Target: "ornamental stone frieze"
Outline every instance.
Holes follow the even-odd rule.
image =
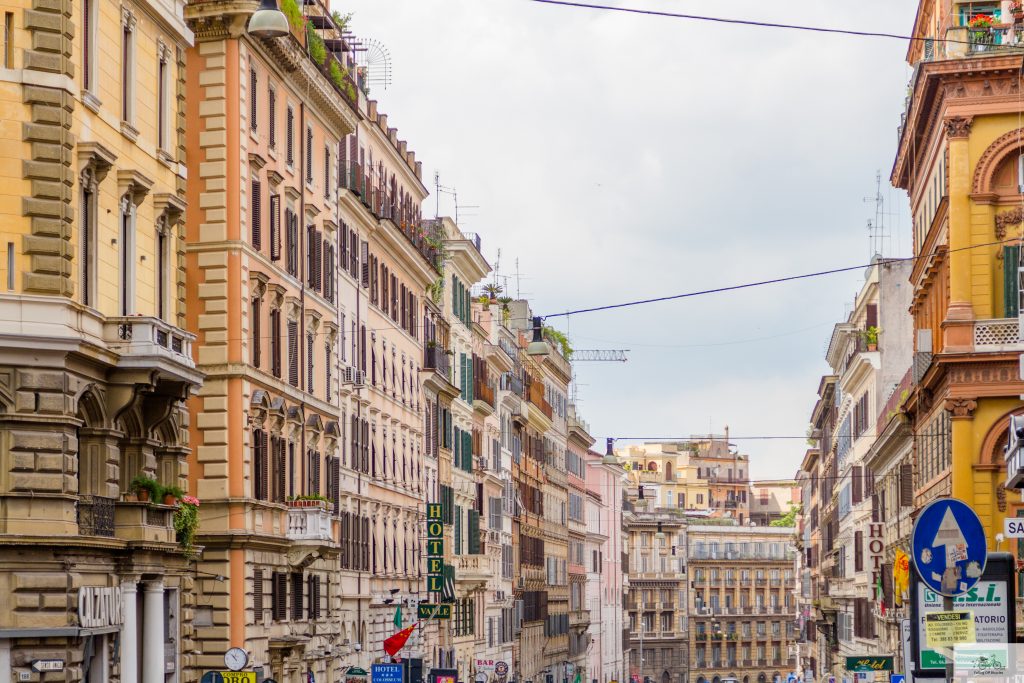
[[[995,220],[995,233],[996,239],[1001,240],[1005,238],[1008,227],[1018,225],[1024,222],[1024,208],[1017,207],[1009,211],[996,215]],[[998,256],[1001,256],[1001,252],[999,252]]]

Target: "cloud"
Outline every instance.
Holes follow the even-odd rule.
[[[481,233],[486,257],[499,265],[510,293],[527,295],[541,314],[864,263],[870,259],[865,221],[874,217],[875,172],[880,169],[884,183],[895,152],[896,131],[910,73],[901,41],[719,25],[546,6],[521,0],[352,1],[334,8],[354,12],[353,31],[382,41],[390,51],[395,84],[374,95],[423,163],[428,186],[437,168],[443,184],[457,188],[460,203],[480,207],[463,213],[465,229]],[[862,280],[857,273],[551,321],[569,332],[578,348],[631,348],[629,364],[578,364],[579,398],[596,436],[689,434],[730,425],[732,433],[803,435],[813,405],[831,324],[842,318]],[[853,5],[799,0],[781,5],[739,0],[707,10],[723,16],[908,33],[917,3],[870,0]],[[799,441],[740,443],[751,457],[755,477],[789,476],[796,471],[807,445]],[[885,189],[887,208],[901,217],[890,221],[896,244],[910,245],[903,195]],[[676,0],[632,0],[621,4],[679,11]],[[454,213],[450,198],[442,197],[441,213]]]

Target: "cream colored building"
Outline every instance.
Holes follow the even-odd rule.
[[[654,442],[632,445],[616,449],[615,453],[622,461],[632,486],[638,489],[643,487],[645,499],[652,498],[658,507],[673,508],[689,511],[706,511],[710,509],[711,497],[708,480],[698,474],[698,468],[692,461],[696,451],[689,444],[674,442]]]
[[[768,481],[753,481],[750,485],[750,521],[757,525],[766,526],[772,522],[785,516],[792,509],[800,506],[801,496],[801,491],[795,480],[788,481],[782,480],[770,480]]]
[[[0,521],[4,550],[0,564],[0,680],[40,680],[29,666],[36,659],[60,659],[68,680],[174,683],[194,680],[193,581],[173,527],[174,508],[160,501],[131,501],[131,480],[142,473],[166,485],[185,486],[190,448],[185,400],[202,382],[192,360],[193,336],[185,331],[183,224],[186,206],[184,179],[184,54],[193,38],[177,4],[131,0],[116,4],[87,0],[7,4],[0,82],[3,140],[0,150],[0,249],[0,493],[5,501]]]

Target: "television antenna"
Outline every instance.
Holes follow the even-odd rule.
[[[359,38],[356,53],[357,66],[365,68],[366,74],[366,85],[372,87],[379,87],[385,91],[392,83],[392,70],[390,52],[382,42],[372,38]]]

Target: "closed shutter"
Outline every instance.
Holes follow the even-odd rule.
[[[312,183],[313,179],[313,155],[312,151],[313,141],[313,132],[311,127],[307,127],[305,142],[305,147],[303,151],[306,156],[306,183]]]
[[[468,510],[468,554],[481,554],[480,533],[480,513],[474,509]]]
[[[305,391],[311,394],[314,393],[314,386],[315,382],[314,371],[314,347],[315,335],[310,331],[307,335],[307,346],[306,351],[307,373]]]
[[[294,163],[294,111],[292,107],[288,105],[286,112],[286,164],[291,167]]]
[[[317,230],[314,234],[315,249],[314,252],[313,267],[315,279],[315,283],[314,287],[317,291],[321,291],[323,287],[323,271],[322,267],[323,261],[323,236],[322,231]]]
[[[899,473],[900,479],[899,483],[900,489],[899,505],[905,507],[909,507],[913,505],[913,492],[912,469],[912,465],[908,463],[900,465]]]
[[[292,597],[291,616],[293,620],[298,621],[303,619],[303,609],[304,605],[303,594],[304,585],[302,573],[292,573]]]
[[[288,348],[289,382],[292,386],[297,387],[299,383],[298,360],[298,323],[295,321],[288,321],[287,326]]]
[[[463,440],[463,469],[467,472],[473,472],[473,459],[472,436],[471,432],[463,432],[462,436]]]
[[[268,144],[271,149],[276,148],[276,93],[274,88],[269,88],[268,93]]]
[[[272,618],[276,621],[285,621],[287,618],[287,575],[284,573],[274,572],[272,575]]]
[[[1004,272],[1004,318],[1018,317],[1019,313],[1019,290],[1020,286],[1018,275],[1020,252],[1020,245],[1004,246],[1004,256],[1003,260]]]
[[[328,199],[331,197],[330,164],[331,166],[330,155],[330,147],[325,144],[324,151],[323,167],[324,175],[324,197]]]
[[[266,500],[268,491],[267,484],[268,473],[267,434],[264,430],[257,429],[252,432],[253,472],[253,498],[260,500]]]
[[[863,483],[862,466],[855,466],[851,468],[852,488],[852,504],[857,505],[863,498]]]
[[[273,480],[273,498],[274,502],[285,503],[286,461],[286,443],[284,438],[280,437],[276,437],[276,442],[273,452],[274,461],[273,466],[274,473]]]
[[[890,608],[894,607],[893,588],[893,563],[889,563],[881,565],[881,576],[883,600],[886,608]]]
[[[879,495],[876,493],[871,496],[871,516],[872,522],[879,522],[881,517],[880,502]]]
[[[253,612],[255,624],[263,624],[263,584],[264,582],[262,569],[256,568],[253,571]]]
[[[368,241],[362,241],[360,249],[361,277],[361,285],[364,289],[369,287],[369,260]]]
[[[362,471],[365,473],[369,471],[369,443],[370,439],[369,432],[369,423],[367,420],[363,420],[361,425],[362,429],[361,442],[361,455]]]
[[[258,368],[261,366],[261,304],[260,298],[254,297],[251,302],[251,337],[252,341],[251,358],[251,363],[253,367]]]
[[[462,555],[462,508],[457,505],[454,508],[454,555]]]
[[[270,342],[271,368],[273,376],[281,378],[281,352],[280,337],[281,333],[280,326],[280,309],[273,309],[270,314]]]
[[[863,531],[856,531],[854,535],[854,569],[858,572],[863,571]]]
[[[272,261],[276,261],[280,259],[281,253],[281,226],[280,203],[280,195],[276,194],[270,196],[270,201],[269,205],[270,213],[270,252]]]
[[[334,281],[334,276],[335,250],[333,244],[328,243],[324,245],[323,269],[324,275],[324,295],[327,300],[333,303],[335,290]]]
[[[866,320],[865,324],[866,328],[877,327],[878,323],[878,313],[877,304],[866,304]]]
[[[253,180],[251,184],[251,209],[250,214],[252,241],[252,245],[257,251],[261,249],[262,243],[262,227],[261,204],[262,198],[261,183],[257,180]]]
[[[307,578],[307,587],[306,587],[308,596],[307,617],[310,620],[315,620],[317,617],[317,594],[316,577],[310,574]]]
[[[250,114],[250,127],[252,131],[257,131],[257,115],[258,111],[257,94],[258,80],[255,68],[250,68],[250,86],[249,90]]]

